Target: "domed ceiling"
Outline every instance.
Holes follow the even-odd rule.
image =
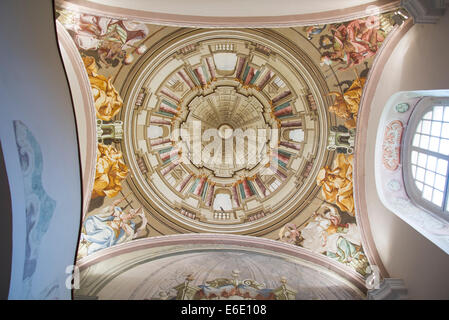
[[[144,23],[58,8],[57,16],[78,49],[90,80],[97,119],[97,157],[94,187],[88,212],[84,218],[79,254],[80,259],[109,247],[136,239],[184,233],[220,233],[256,236],[280,241],[305,248],[339,262],[365,276],[370,273],[369,263],[363,249],[354,200],[353,169],[357,115],[362,92],[376,54],[402,16],[389,12],[334,24],[272,29],[206,29],[159,26]]]
[[[155,208],[171,227],[179,232],[227,232],[262,235],[282,226],[287,216],[294,214],[312,199],[318,190],[313,180],[320,167],[328,158],[322,138],[327,129],[327,115],[322,103],[316,104],[312,92],[322,97],[320,89],[325,92],[324,80],[316,81],[311,75],[313,66],[303,53],[300,59],[291,56],[277,42],[267,41],[267,32],[232,30],[179,30],[172,33],[170,41],[161,47],[158,56],[144,55],[128,76],[136,80],[125,84],[128,94],[124,96],[125,105],[120,113],[126,129],[123,143],[124,157],[136,179],[130,188],[148,210]],[[306,170],[310,174],[294,174]]]

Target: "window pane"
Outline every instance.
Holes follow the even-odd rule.
[[[421,192],[423,189],[424,184],[420,182],[416,181],[415,182],[415,183],[417,187]]]
[[[432,194],[433,188],[429,187],[430,186],[425,185],[423,191],[423,198],[429,201],[433,200],[432,199]]]
[[[434,173],[430,171],[426,171],[425,178],[425,183],[428,185],[433,187],[434,183],[435,174]]]
[[[419,168],[418,166],[416,173],[416,179],[419,181],[424,182],[425,172],[426,171],[422,168]]]
[[[436,137],[431,137],[430,139],[429,150],[436,152],[438,152],[439,148],[439,143],[440,139]]]
[[[421,138],[419,147],[424,149],[428,149],[429,145],[429,136],[422,135]]]
[[[439,152],[440,153],[445,155],[449,155],[449,140],[445,139],[441,139],[440,143]]]
[[[441,207],[443,199],[443,192],[436,190],[434,190],[433,193],[432,202],[440,207]]]
[[[445,138],[449,138],[449,123],[443,123],[441,134],[441,137]],[[449,114],[449,110],[447,113]]]
[[[421,167],[426,168],[427,156],[427,155],[423,153],[419,153],[418,158],[418,165]]]
[[[444,191],[445,184],[446,180],[445,176],[441,176],[443,175],[436,174],[435,179],[434,187],[442,191]]]
[[[447,106],[445,107],[444,108],[444,120],[445,122],[449,122],[449,107]]]
[[[432,111],[430,111],[426,113],[423,117],[423,119],[430,119],[428,120],[432,119]]]
[[[441,132],[441,122],[434,122],[436,121],[432,122],[431,133],[432,136],[439,137]]]
[[[447,161],[442,159],[438,159],[437,168],[437,173],[444,175],[446,175],[447,167]]]
[[[437,106],[433,108],[433,120],[437,120],[442,121],[443,119],[443,107],[441,106]]]
[[[417,162],[418,152],[414,151],[412,151],[411,156],[411,160],[413,164],[417,164]]]
[[[416,174],[416,168],[418,168],[414,165],[412,165],[412,175],[414,179]]]
[[[431,121],[425,121],[424,119],[422,127],[422,133],[426,134],[430,134],[431,128]]]
[[[427,165],[426,167],[427,169],[435,172],[436,171],[437,159],[436,157],[432,156],[428,156],[427,159]]]
[[[418,124],[416,132],[421,133],[422,133],[421,129],[422,131],[422,120],[418,122],[420,123]]]
[[[418,147],[419,147],[420,140],[420,136],[419,134],[415,134],[413,141],[413,146]]]

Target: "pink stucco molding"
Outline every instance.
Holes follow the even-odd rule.
[[[219,28],[233,28],[252,27],[256,28],[267,27],[287,27],[322,24],[336,23],[356,19],[370,15],[369,9],[375,6],[379,13],[389,11],[399,7],[400,0],[374,0],[368,4],[356,6],[344,9],[306,14],[302,14],[275,16],[222,17],[212,16],[199,16],[176,14],[160,13],[149,11],[145,11],[122,8],[95,3],[84,0],[57,0],[56,2],[59,7],[67,9],[95,15],[104,15],[115,18],[135,20],[146,23],[171,26],[192,27]]]
[[[146,249],[177,245],[229,245],[238,246],[255,250],[262,249],[272,251],[274,255],[279,254],[286,254],[292,257],[301,259],[315,264],[330,270],[347,280],[363,292],[367,291],[364,277],[351,268],[344,265],[321,254],[315,253],[301,247],[269,239],[250,236],[201,233],[203,234],[184,234],[144,238],[113,246],[92,254],[78,261],[77,266],[82,270],[102,261],[133,251]]]
[[[367,134],[367,130],[357,130],[355,147],[356,155],[354,158],[354,171],[353,175],[354,183],[354,197],[357,223],[360,229],[363,247],[366,254],[371,265],[376,265],[379,267],[381,274],[384,278],[389,277],[388,273],[379,256],[372,234],[368,214],[368,206],[366,198],[365,161]],[[412,27],[413,23],[412,19],[408,19],[387,37],[377,54],[366,82],[361,99],[358,116],[357,124],[357,128],[367,128],[373,100],[383,68],[397,44],[407,31]]]
[[[70,64],[74,71],[75,75],[76,83],[69,81],[69,86],[77,86],[81,95],[81,99],[82,103],[74,104],[75,112],[75,116],[77,124],[79,147],[83,149],[84,159],[81,159],[82,165],[83,206],[82,211],[84,217],[87,211],[91,196],[95,179],[97,139],[96,134],[96,116],[93,97],[91,91],[90,82],[78,49],[75,45],[71,37],[59,21],[56,21],[58,41],[61,48],[67,53],[68,61],[64,61],[65,64]],[[75,94],[74,88],[71,88],[72,94]],[[80,124],[82,121],[85,125],[81,127]],[[86,130],[82,134],[81,130]]]

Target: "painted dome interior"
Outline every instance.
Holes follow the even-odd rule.
[[[89,80],[96,123],[94,144],[97,150],[93,188],[81,231],[78,261],[82,265],[115,251],[178,235],[213,234],[218,240],[221,235],[257,237],[261,241],[275,241],[335,264],[362,282],[372,271],[358,222],[359,214],[354,194],[353,167],[357,158],[356,137],[360,102],[377,54],[388,37],[394,34],[406,17],[390,10],[343,19],[331,23],[279,28],[196,28],[153,24],[125,16],[102,14],[81,7],[60,5],[56,10],[59,32],[71,40],[70,44]]]

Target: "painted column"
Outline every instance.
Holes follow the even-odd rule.
[[[199,182],[194,192],[195,195],[200,196],[201,194],[201,192],[203,188],[206,181],[206,177],[202,177]]]
[[[155,139],[150,142],[151,147],[152,146],[155,146],[170,142],[171,141],[170,138],[158,138],[160,139]]]
[[[289,122],[281,122],[281,127],[302,127],[302,121],[291,121]]]
[[[261,178],[257,175],[255,179],[255,181],[263,195],[266,196],[266,188],[263,183],[260,179]]]
[[[243,187],[245,194],[245,195],[247,198],[253,195],[246,179],[244,179],[243,182]]]
[[[233,185],[232,188],[232,198],[234,207],[240,207],[240,206],[237,190],[236,185]]]
[[[214,193],[214,184],[211,184],[211,185],[208,192],[206,200],[206,206],[210,207],[212,205],[212,201]]]
[[[281,145],[292,149],[299,150],[301,149],[300,145],[298,144],[293,143],[284,141],[281,141],[280,144]]]
[[[178,164],[179,163],[171,163],[170,165],[166,167],[161,170],[161,174],[164,176],[174,169]]]
[[[190,174],[186,176],[179,186],[178,185],[177,191],[181,192],[185,187],[192,177],[194,175]]]

